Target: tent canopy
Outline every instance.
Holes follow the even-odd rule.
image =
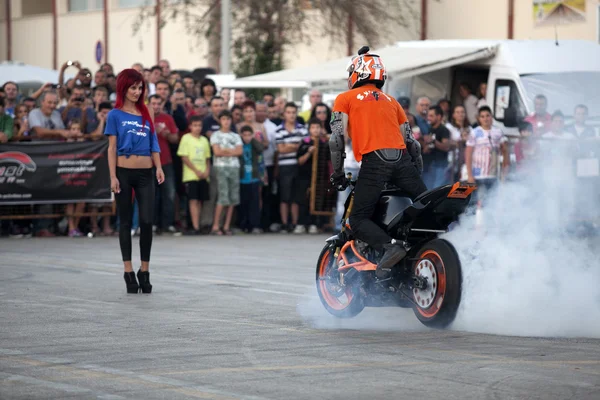
[[[498,45],[491,42],[483,43],[473,43],[456,41],[454,46],[442,46],[420,41],[400,42],[380,49],[372,50],[372,53],[377,54],[381,57],[389,74],[393,74],[394,78],[402,78],[420,74],[447,67],[490,57],[494,55]],[[238,81],[303,81],[314,86],[321,84],[344,82],[347,78],[346,68],[352,57],[346,57],[329,61],[306,67],[295,68],[242,78]]]
[[[58,83],[59,71],[47,69],[18,62],[2,62],[0,65],[0,85],[1,85],[8,81],[13,81],[19,84],[28,83],[36,83],[40,84],[51,83]],[[65,73],[65,79],[73,78],[73,74]]]

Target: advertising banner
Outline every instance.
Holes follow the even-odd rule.
[[[110,179],[107,156],[108,140],[99,141],[69,142],[40,142],[0,144],[0,205],[19,204],[42,204],[88,202],[111,202]]]

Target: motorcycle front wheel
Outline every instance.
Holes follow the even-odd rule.
[[[461,295],[462,277],[460,260],[454,246],[448,241],[441,239],[434,239],[423,246],[417,253],[413,274],[427,279],[427,286],[423,289],[413,289],[413,299],[416,304],[413,308],[415,315],[424,325],[434,328],[445,328],[453,322],[460,304]]]
[[[359,314],[365,307],[363,297],[356,286],[343,286],[339,285],[339,275],[337,271],[335,256],[331,249],[328,245],[324,247],[319,257],[316,268],[316,285],[319,296],[322,303],[329,313],[339,318],[351,318]]]

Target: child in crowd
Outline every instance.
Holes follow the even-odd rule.
[[[240,184],[239,227],[243,232],[262,233],[259,227],[261,218],[260,211],[260,192],[262,173],[260,166],[260,159],[265,146],[255,137],[252,126],[246,125],[241,128],[241,133],[243,144],[243,154],[239,157],[240,165]]]
[[[210,145],[208,139],[201,135],[202,127],[202,117],[195,115],[189,119],[189,132],[182,137],[178,148],[177,155],[181,157],[183,165],[183,174],[182,181],[185,187],[188,198],[190,217],[193,229],[188,232],[195,235],[200,235],[200,218],[202,203],[209,199],[209,187],[210,165],[209,161],[211,154]]]
[[[231,111],[223,110],[219,115],[220,130],[212,133],[210,138],[210,142],[214,156],[213,164],[217,177],[218,191],[218,195],[211,234],[216,235],[231,235],[233,234],[230,228],[234,207],[240,203],[240,163],[239,158],[243,153],[243,144],[239,135],[231,131],[232,119]],[[225,208],[226,214],[225,221],[221,232],[220,227],[221,214]]]
[[[78,119],[73,119],[69,122],[68,127],[70,133],[71,133],[72,137],[77,137],[77,139],[67,139],[67,142],[80,141],[84,141],[82,131],[82,124],[80,120]]]
[[[74,203],[66,205],[66,211],[68,226],[68,237],[80,237],[84,235],[78,228],[81,217],[77,217],[72,214],[81,214],[85,209],[85,203]],[[81,127],[81,122],[77,119],[72,119],[68,126],[70,133],[75,136],[82,136]],[[79,139],[68,139],[67,142],[80,141],[85,140],[81,138]]]
[[[323,186],[320,176],[329,173],[329,167],[330,155],[327,136],[323,132],[321,128],[321,121],[315,118],[309,120],[308,125],[309,134],[310,136],[303,138],[297,153],[298,161],[298,175],[296,187],[297,202],[298,202],[300,209],[299,223],[293,233],[301,234],[306,232],[306,226],[309,225],[308,232],[312,234],[316,234],[324,223],[318,216],[310,215],[310,190],[313,177],[313,160],[317,156],[317,172],[318,176],[315,177],[315,187]],[[325,197],[326,193],[319,193]]]

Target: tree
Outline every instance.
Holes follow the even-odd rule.
[[[403,26],[410,32],[418,34],[420,23],[420,0],[371,0],[367,2],[352,0],[234,0],[232,4],[232,69],[237,76],[245,76],[269,72],[284,68],[283,59],[286,46],[307,40],[307,31],[318,29],[322,34],[347,45],[349,53],[353,54],[357,49],[353,42],[355,34],[361,35],[371,47],[380,45],[391,33],[391,26]],[[220,0],[182,0],[178,2],[159,0],[161,5],[161,27],[169,21],[183,22],[188,33],[196,38],[209,40],[209,66],[218,69],[220,52]],[[138,32],[144,22],[156,15],[156,7],[146,7],[142,8],[133,26],[134,34]],[[306,12],[309,8],[315,10],[320,14],[321,20],[317,27],[306,18]]]

